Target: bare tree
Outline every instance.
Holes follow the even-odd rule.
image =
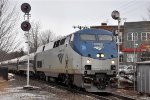
[[[150,5],[148,9],[147,9],[149,21],[150,19]]]
[[[15,40],[17,36],[17,31],[15,29],[18,16],[18,12],[17,14],[15,6],[14,7],[10,6],[10,2],[7,0],[0,0],[0,49],[1,51],[5,51],[6,53],[11,50],[13,50],[16,46]],[[0,53],[0,56],[4,56],[4,53]]]
[[[48,43],[54,39],[55,37],[55,35],[51,32],[53,31],[47,30],[43,32],[42,31],[40,35],[41,45],[44,45]]]
[[[35,52],[39,46],[40,44],[39,45],[39,40],[40,28],[41,26],[39,22],[31,22],[30,36],[30,52]]]
[[[48,43],[52,40],[53,40],[55,36],[54,35],[50,30],[47,30],[42,32],[40,31],[41,27],[40,23],[38,22],[31,22],[30,37],[30,53],[33,52],[35,52],[39,46],[44,45]]]
[[[147,17],[143,17],[143,20],[146,21],[150,21],[150,5],[147,9]]]

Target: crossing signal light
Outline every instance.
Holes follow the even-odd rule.
[[[23,3],[21,6],[21,10],[25,13],[29,13],[31,9],[31,6],[27,3]]]
[[[24,21],[23,23],[22,21],[21,28],[23,31],[29,31],[31,27],[31,25],[28,21]]]

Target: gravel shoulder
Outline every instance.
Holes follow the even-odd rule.
[[[73,93],[69,91],[57,88],[58,87],[51,86],[42,82],[39,82],[35,80],[30,80],[30,85],[34,86],[35,87],[37,88],[32,90],[26,90],[22,88],[26,85],[26,79],[25,77],[15,76],[14,78],[9,80],[10,81],[6,81],[2,79],[0,79],[0,100],[97,100],[96,98],[80,94],[76,93]]]

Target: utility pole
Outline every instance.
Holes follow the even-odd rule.
[[[118,53],[118,62],[117,63],[118,67],[118,71],[117,69],[118,73],[118,88],[120,88],[120,84],[119,77],[120,76],[119,73],[119,67],[120,63],[119,65],[120,53],[120,46],[119,48],[120,44],[119,38],[120,28],[120,21],[121,23],[120,13],[118,11],[114,10],[111,14],[111,15],[113,19],[118,21],[118,28],[117,35],[117,39]]]
[[[133,39],[134,42],[133,44],[134,46],[133,45],[134,48],[134,62],[133,66],[134,74],[134,81],[133,79],[134,83],[134,90],[135,92],[135,88],[136,84],[135,81],[136,75],[135,77],[136,67],[136,60],[137,58],[136,53],[136,49],[138,45],[139,44],[136,44],[135,40],[136,42],[135,36],[136,38],[135,33],[134,31],[133,36],[134,41]],[[136,59],[135,60],[135,58],[136,58]]]

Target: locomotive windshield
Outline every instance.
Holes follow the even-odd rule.
[[[112,36],[110,35],[98,35],[99,40],[101,41],[105,40],[108,41],[112,41]]]
[[[96,39],[96,36],[95,35],[83,34],[81,35],[80,36],[80,40],[93,41],[97,40]]]

